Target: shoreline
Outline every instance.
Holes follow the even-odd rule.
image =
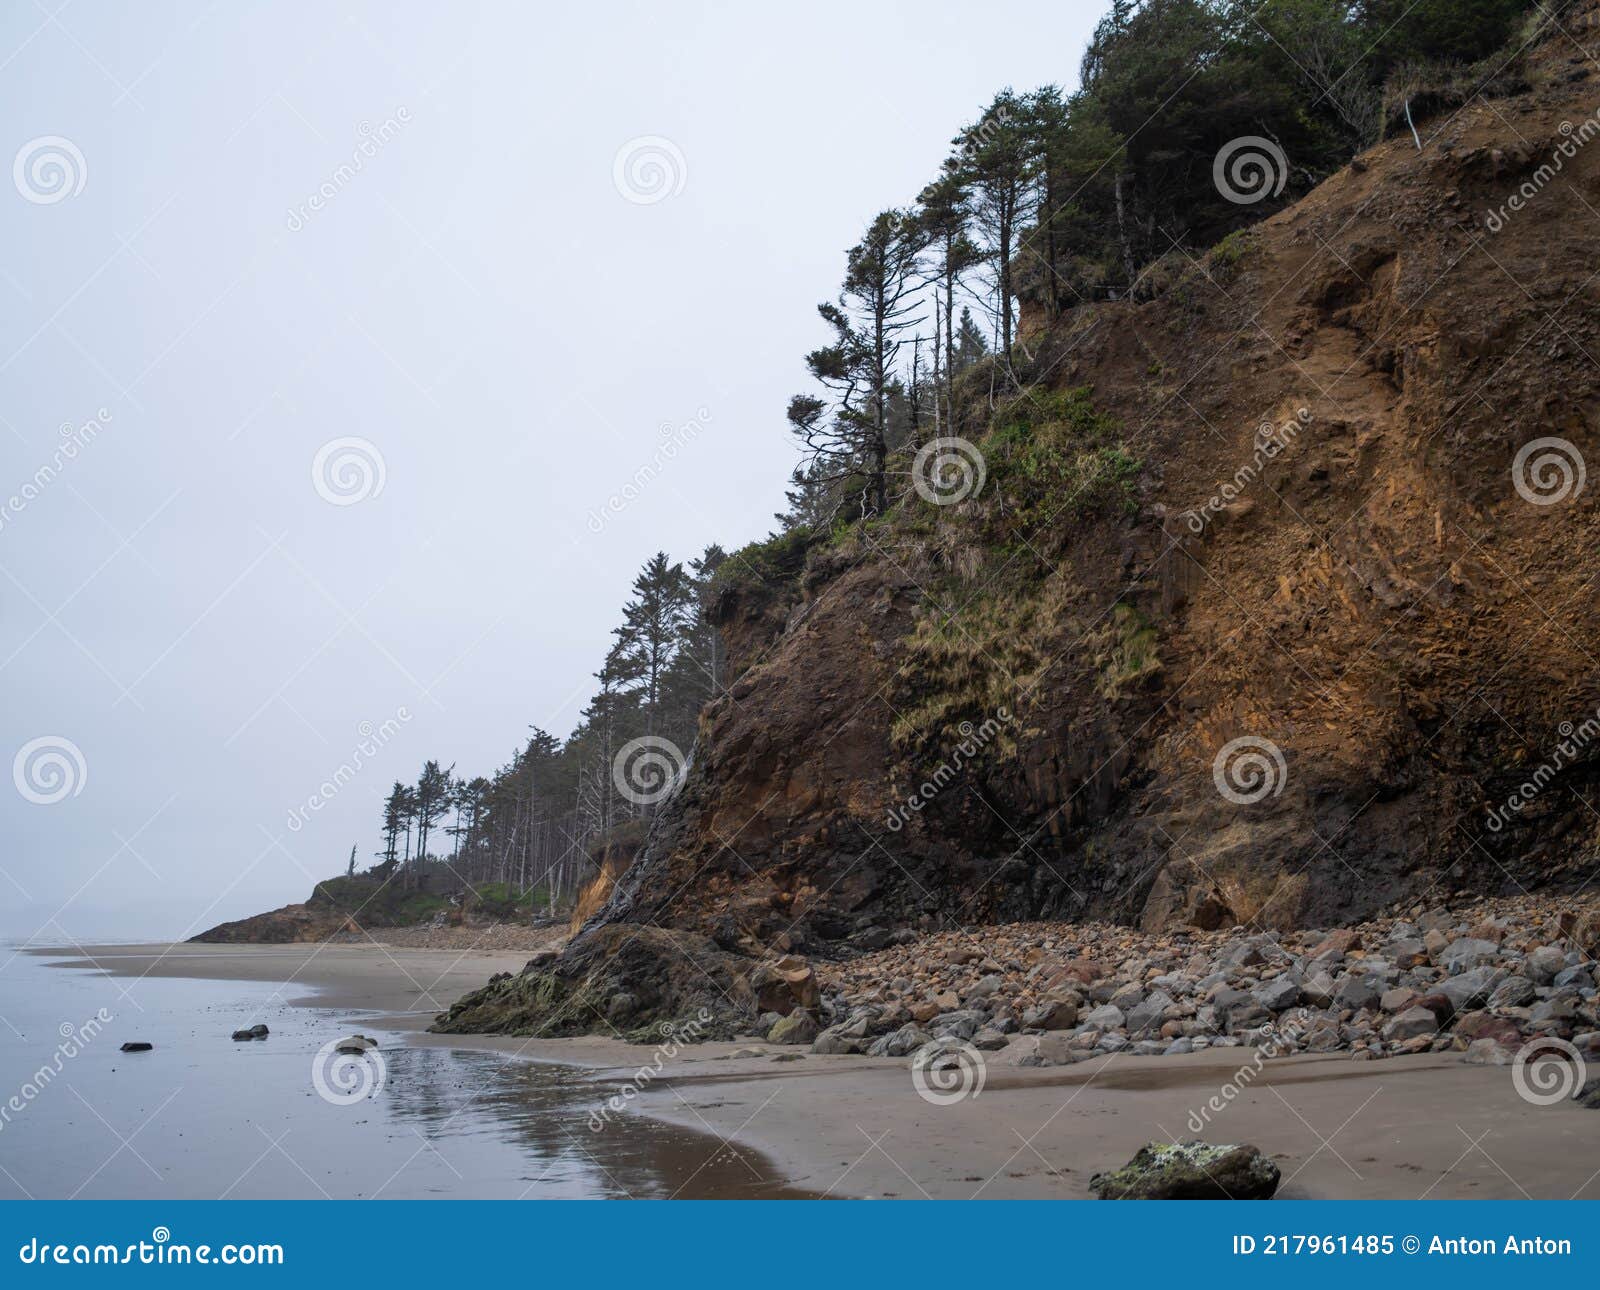
[[[363,1013],[364,1023],[405,1033],[407,1044],[492,1053],[583,1070],[594,1083],[597,1108],[629,1082],[644,1086],[625,1102],[629,1110],[760,1153],[786,1187],[834,1196],[1086,1198],[1091,1174],[1123,1165],[1144,1142],[1187,1138],[1254,1143],[1283,1170],[1280,1198],[1555,1197],[1600,1196],[1594,1167],[1570,1146],[1595,1121],[1574,1103],[1535,1106],[1519,1096],[1506,1067],[1465,1065],[1456,1054],[1425,1054],[1364,1063],[1342,1054],[1292,1055],[1255,1064],[1252,1049],[1217,1049],[1184,1056],[1140,1057],[1117,1054],[1056,1068],[1021,1068],[1015,1049],[988,1054],[980,1092],[949,1105],[932,1105],[917,1093],[903,1059],[819,1055],[759,1042],[687,1045],[656,1071],[658,1049],[602,1038],[535,1039],[426,1033],[432,1014],[497,971],[520,970],[523,953],[311,945],[183,945],[29,949],[60,967],[126,976],[155,975],[304,984],[306,994],[286,997],[289,1004]],[[1227,1084],[1238,1089],[1214,1115],[1205,1107]]]

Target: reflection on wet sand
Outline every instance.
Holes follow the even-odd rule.
[[[576,1195],[645,1198],[725,1199],[740,1198],[801,1198],[811,1194],[785,1186],[764,1156],[708,1133],[669,1125],[630,1111],[612,1118],[597,1131],[591,1127],[591,1115],[611,1090],[587,1071],[482,1052],[422,1046],[391,1051],[386,1099],[396,1121],[413,1123],[423,1138],[449,1154],[449,1142],[489,1131],[510,1138],[531,1156],[528,1195]]]

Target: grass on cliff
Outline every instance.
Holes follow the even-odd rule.
[[[963,722],[976,726],[1035,697],[1063,641],[1078,639],[1082,665],[1098,669],[1100,693],[1115,698],[1158,669],[1154,627],[1121,606],[1100,629],[1071,626],[1071,608],[1082,590],[1057,566],[1085,523],[1135,514],[1142,463],[1123,439],[1119,421],[1096,407],[1089,387],[1038,388],[1021,390],[994,409],[977,439],[986,477],[982,490],[950,506],[931,506],[910,487],[888,514],[866,521],[838,521],[828,533],[801,527],[742,549],[717,574],[725,585],[748,588],[798,582],[819,560],[886,557],[908,574],[924,594],[913,629],[901,644],[892,740],[907,751],[925,742],[958,740]],[[1004,723],[985,753],[1003,758],[1014,753],[1020,730],[1014,721]],[[913,455],[906,451],[891,460],[891,479],[909,480]],[[1084,620],[1095,619],[1094,606],[1084,605]]]

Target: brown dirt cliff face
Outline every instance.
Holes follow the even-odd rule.
[[[607,998],[627,984],[606,964],[638,954],[639,928],[665,929],[692,953],[657,998],[620,1000],[616,1017],[681,1014],[691,1002],[739,998],[737,956],[875,946],[900,928],[1046,917],[1105,917],[1147,927],[1321,925],[1368,916],[1402,898],[1582,883],[1593,873],[1600,738],[1599,484],[1576,488],[1581,463],[1600,463],[1600,38],[1583,14],[1562,34],[1533,53],[1523,94],[1468,105],[1379,146],[1287,210],[1202,255],[1168,257],[1153,299],[1086,305],[1028,339],[1030,400],[1081,390],[1139,463],[1126,506],[1025,508],[1006,469],[1016,446],[993,428],[985,400],[961,431],[985,452],[990,483],[975,499],[935,508],[911,493],[898,515],[810,551],[797,575],[733,581],[715,611],[741,676],[705,715],[692,773],[607,906],[566,953],[563,979]],[[1491,825],[1491,812],[1537,774],[1540,791]]]

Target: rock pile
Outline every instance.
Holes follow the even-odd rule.
[[[1062,1065],[1103,1054],[1174,1055],[1220,1046],[1268,1046],[1275,1054],[1347,1052],[1359,1060],[1457,1049],[1473,1062],[1506,1063],[1530,1039],[1559,1039],[1600,1057],[1600,1011],[1595,954],[1600,948],[1600,901],[1525,896],[1515,900],[1487,900],[1459,910],[1420,907],[1347,929],[1276,934],[1243,930],[1151,934],[1104,924],[1021,924],[936,933],[847,961],[816,965],[819,996],[813,1006],[805,969],[791,957],[765,975],[786,1007],[763,1013],[761,1029],[775,1041],[812,1044],[813,1052],[903,1057],[936,1039],[957,1039],[991,1051],[1032,1036],[1019,1065]]]

